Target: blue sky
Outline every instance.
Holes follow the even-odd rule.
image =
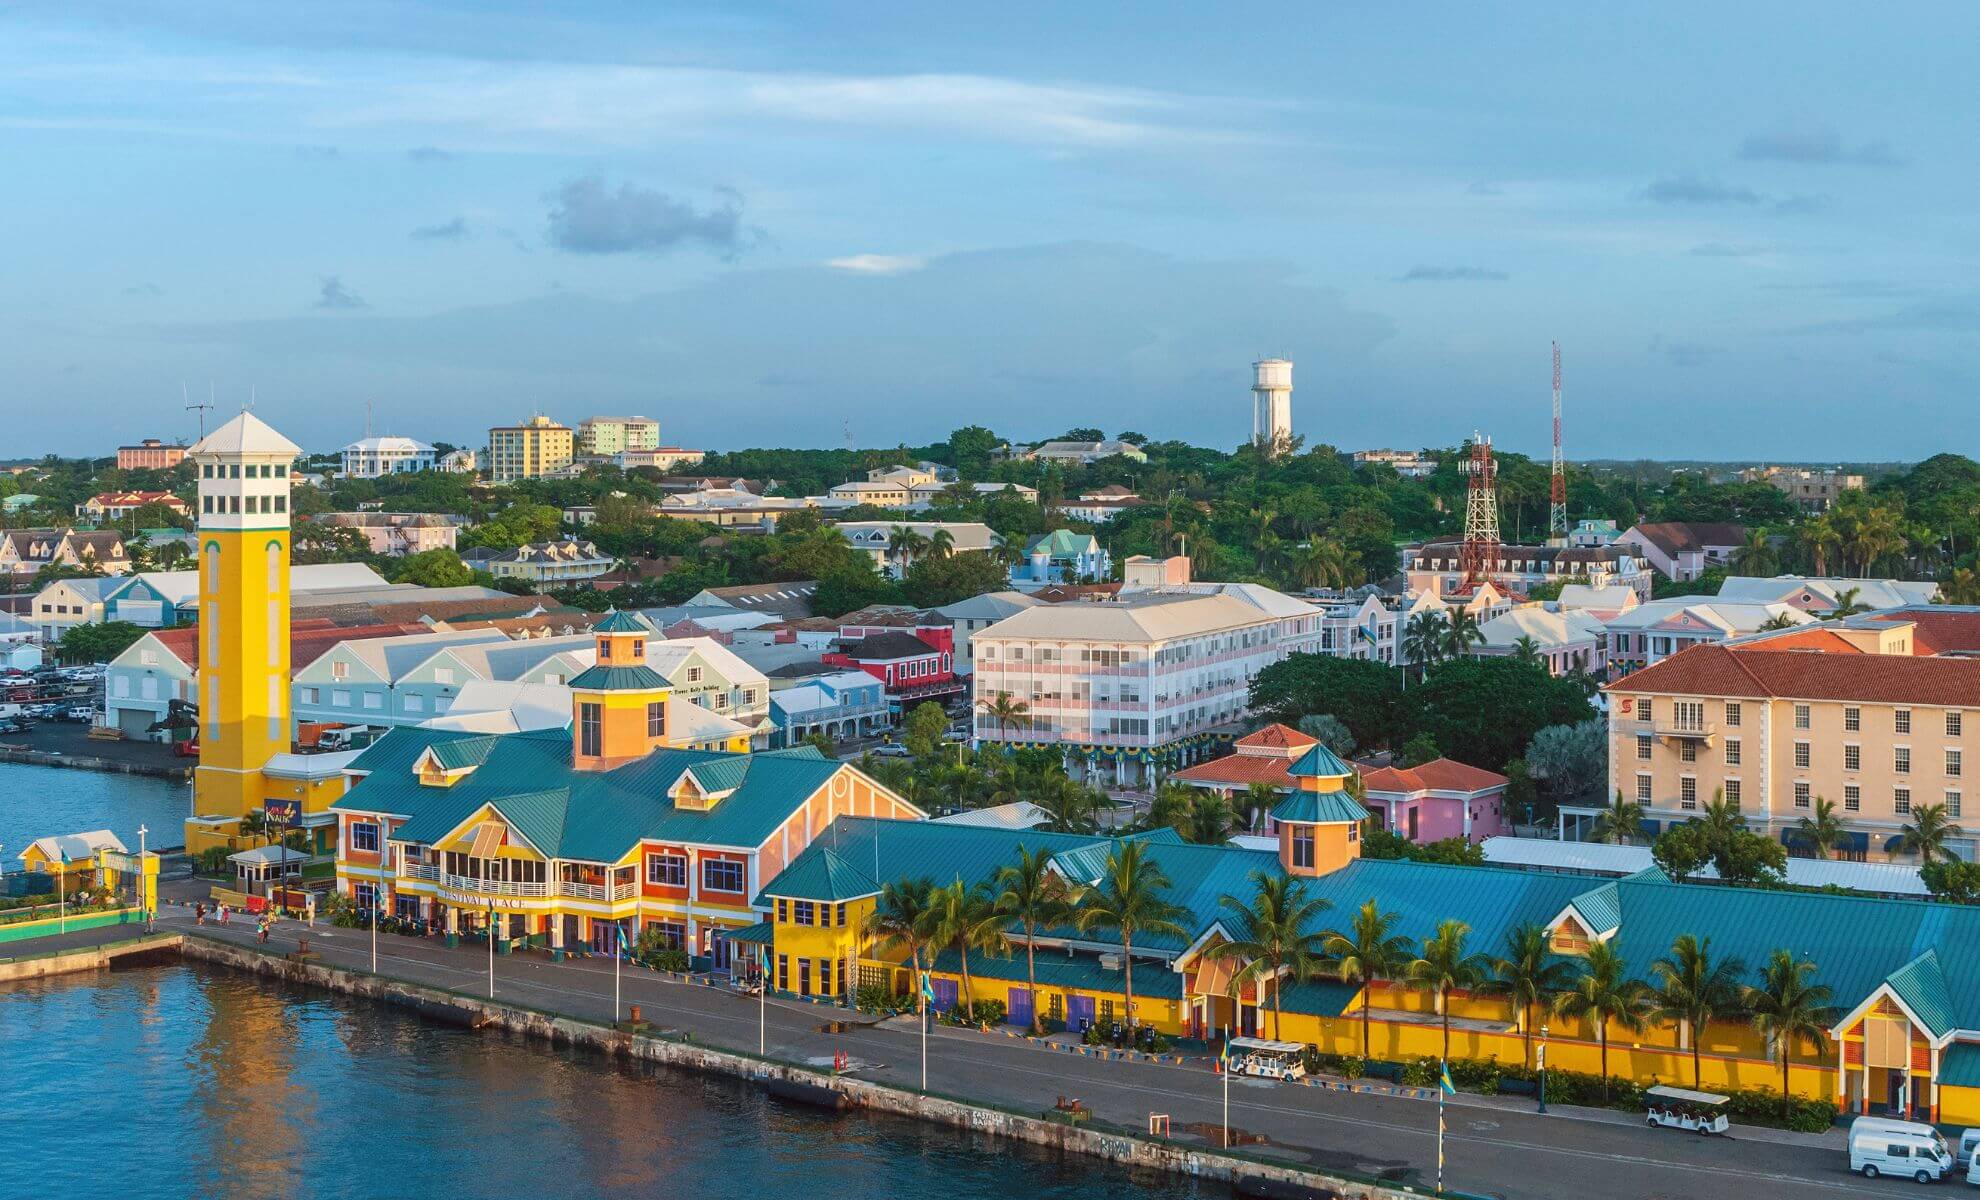
[[[670,441],[703,446],[923,442],[972,421],[1024,438],[1083,424],[1232,446],[1248,434],[1248,361],[1266,353],[1295,359],[1295,429],[1338,446],[1450,444],[1479,427],[1516,450],[1545,449],[1550,339],[1564,344],[1570,457],[1859,458],[1975,452],[1980,320],[1972,5],[1664,4],[1637,16],[1562,4],[1392,6],[772,4],[716,8],[634,5],[27,1],[0,8],[1,370],[13,396],[0,455],[99,452],[119,439],[189,432],[180,388],[257,410],[313,448],[357,437],[372,401],[380,430],[465,443],[530,411],[649,413]]]

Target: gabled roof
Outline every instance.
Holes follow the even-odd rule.
[[[1892,973],[1885,982],[1903,1003],[1931,1032],[1934,1038],[1944,1037],[1958,1027],[1957,1009],[1948,990],[1936,951],[1929,949],[1918,957]]]
[[[650,634],[654,632],[651,626],[636,614],[628,611],[613,611],[590,627],[594,633],[613,633]]]
[[[641,665],[619,667],[593,666],[580,673],[569,681],[567,686],[577,690],[623,691],[651,691],[664,690],[669,687],[667,680],[649,667]]]
[[[1412,793],[1428,791],[1444,791],[1476,793],[1506,786],[1509,780],[1504,775],[1446,758],[1440,758],[1411,768],[1393,767],[1376,768],[1363,773],[1362,782],[1366,793]]]
[[[1739,547],[1747,540],[1747,529],[1737,524],[1713,522],[1653,522],[1639,524],[1628,532],[1637,534],[1670,556],[1685,552],[1699,552],[1708,547]]]
[[[1302,754],[1288,771],[1290,775],[1297,777],[1324,778],[1348,778],[1355,774],[1354,770],[1325,745],[1316,742]]]
[[[187,449],[188,457],[215,454],[260,454],[297,456],[301,454],[301,448],[284,437],[250,411],[242,411]]]
[[[1233,747],[1241,752],[1246,749],[1297,750],[1318,744],[1318,739],[1295,728],[1279,723],[1271,723],[1256,731],[1237,740]]]
[[[1844,654],[1807,650],[1772,651],[1709,644],[1694,646],[1607,686],[1607,691],[1766,698],[1856,700],[1868,703],[1911,703],[1930,706],[1972,707],[1980,693],[1980,660],[1954,657],[1920,657],[1885,654]]]
[[[803,855],[760,893],[757,904],[766,897],[831,902],[841,902],[877,895],[881,889],[867,874],[849,864],[828,846],[819,848],[819,853]]]
[[[877,662],[896,661],[938,654],[937,648],[907,632],[887,631],[870,635],[845,645],[842,652],[852,660]]]

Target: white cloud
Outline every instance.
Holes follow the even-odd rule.
[[[926,265],[926,259],[920,256],[864,253],[828,259],[825,265],[834,269],[861,274],[884,275],[898,274],[919,270]]]

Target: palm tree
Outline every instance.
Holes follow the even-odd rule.
[[[1737,956],[1714,961],[1710,952],[1710,939],[1684,933],[1675,939],[1669,953],[1652,964],[1651,1018],[1678,1024],[1682,1042],[1688,1041],[1694,1068],[1694,1088],[1701,1085],[1700,1040],[1711,1019],[1734,1011],[1740,1001],[1739,980],[1747,968]]]
[[[1942,586],[1942,594],[1945,603],[1957,605],[1980,605],[1980,571],[1970,568],[1955,568]],[[175,543],[168,543],[160,548],[161,552]]]
[[[1402,650],[1405,662],[1417,666],[1425,672],[1443,657],[1447,624],[1442,613],[1426,610],[1410,618],[1405,627]]]
[[[1019,843],[1017,850],[1017,862],[1000,867],[995,878],[999,889],[995,901],[997,910],[1005,919],[1017,921],[1024,933],[1027,962],[1027,987],[1032,1000],[1031,1032],[1042,1033],[1042,1021],[1037,1000],[1035,961],[1035,940],[1038,927],[1056,927],[1065,923],[1070,913],[1069,897],[1064,879],[1050,869],[1052,853],[1044,847],[1032,852]]]
[[[1491,960],[1492,977],[1481,987],[1486,993],[1507,997],[1514,1010],[1523,1037],[1526,1066],[1532,1066],[1532,1010],[1537,1006],[1546,1006],[1569,985],[1570,969],[1567,962],[1554,953],[1546,930],[1538,924],[1528,923],[1507,931],[1504,954]]]
[[[885,884],[873,910],[862,923],[862,934],[876,939],[876,948],[904,950],[912,963],[913,973],[911,987],[917,998],[917,1012],[924,1010],[920,982],[923,951],[930,945],[933,920],[935,886],[930,879],[924,877]]]
[[[1806,847],[1812,850],[1817,858],[1830,859],[1843,840],[1846,832],[1842,819],[1837,815],[1835,803],[1817,795],[1813,802],[1813,816],[1801,818],[1797,828],[1797,839]]]
[[[894,525],[889,532],[888,555],[896,560],[903,572],[921,552],[929,546],[929,540],[909,525]]]
[[[1819,1050],[1839,1011],[1828,1003],[1832,994],[1829,986],[1809,981],[1816,969],[1813,961],[1797,960],[1788,949],[1775,949],[1761,975],[1759,985],[1746,989],[1745,1002],[1757,1030],[1776,1046],[1781,1059],[1783,1120],[1791,1114],[1791,1099],[1789,1088],[1792,1049],[1799,1043],[1813,1042]]]
[[[1222,845],[1228,837],[1234,815],[1228,800],[1215,792],[1200,792],[1192,801],[1186,833],[1187,840],[1202,845]]]
[[[1135,1024],[1132,953],[1136,935],[1182,935],[1185,931],[1178,919],[1187,915],[1187,910],[1163,897],[1171,882],[1157,861],[1145,856],[1145,844],[1139,841],[1122,842],[1109,856],[1106,869],[1098,885],[1085,891],[1076,922],[1080,932],[1110,928],[1121,938],[1127,1023],[1131,1031]]]
[[[1294,576],[1299,584],[1309,587],[1346,587],[1348,578],[1350,555],[1339,542],[1326,538],[1315,538],[1302,548],[1294,560]]]
[[[1922,865],[1941,860],[1951,861],[1956,857],[1947,845],[1948,840],[1964,837],[1964,831],[1959,825],[1950,821],[1944,804],[1920,804],[1913,809],[1912,821],[1904,826],[1898,836],[1897,852],[1917,854]]]
[[[1607,1069],[1608,1030],[1612,1024],[1628,1032],[1641,1032],[1652,1000],[1644,984],[1628,975],[1626,962],[1611,942],[1598,942],[1590,946],[1582,959],[1579,972],[1571,985],[1556,998],[1555,1010],[1565,1017],[1586,1019],[1594,1028],[1598,1040],[1604,1104],[1609,1101],[1609,1073]]]
[[[1748,531],[1746,542],[1736,549],[1731,557],[1731,565],[1737,573],[1747,576],[1771,576],[1777,573],[1779,566],[1779,558],[1765,530],[1756,529]]]
[[[1266,983],[1270,984],[1273,1039],[1280,1038],[1280,989],[1285,975],[1297,983],[1313,976],[1320,967],[1322,934],[1306,930],[1319,915],[1331,907],[1330,901],[1307,893],[1307,881],[1278,871],[1254,870],[1248,876],[1255,889],[1249,904],[1231,895],[1221,896],[1220,903],[1229,912],[1230,940],[1215,945],[1207,952],[1211,958],[1242,960],[1244,964],[1232,977],[1233,988],[1257,981],[1262,1002]]]
[[[1095,825],[1095,816],[1102,799],[1092,788],[1079,784],[1060,772],[1052,772],[1035,781],[1017,778],[1013,789],[993,798],[994,803],[1005,803],[1019,799],[1030,799],[1051,815],[1050,830],[1069,834],[1091,832]]]
[[[937,559],[949,558],[954,551],[954,535],[946,528],[937,530],[926,539],[926,554]]]
[[[1443,1040],[1442,1059],[1448,1063],[1450,1056],[1450,1028],[1449,995],[1452,990],[1469,991],[1480,987],[1488,977],[1489,960],[1486,955],[1467,952],[1466,943],[1471,928],[1467,923],[1454,919],[1446,919],[1439,924],[1435,934],[1424,942],[1422,954],[1407,966],[1406,974],[1409,983],[1432,992],[1437,1012],[1441,1015]]]
[[[1444,656],[1451,658],[1465,657],[1472,645],[1483,643],[1485,639],[1476,616],[1463,609],[1453,609],[1448,615],[1448,627],[1444,634]]]
[[[977,706],[994,719],[1000,732],[1007,730],[1013,732],[1030,726],[1032,720],[1027,702],[1013,697],[1007,692],[999,691],[993,699],[977,700]]]
[[[1330,931],[1323,942],[1324,952],[1334,960],[1334,970],[1342,982],[1355,982],[1363,989],[1361,1014],[1363,1057],[1368,1057],[1370,1049],[1370,1011],[1373,1002],[1372,985],[1377,982],[1394,979],[1405,970],[1414,957],[1408,938],[1390,933],[1398,917],[1395,912],[1380,912],[1374,899],[1369,899],[1356,913],[1347,931]]]
[[[1632,844],[1641,832],[1644,810],[1640,803],[1625,799],[1623,792],[1618,789],[1609,808],[1597,816],[1594,827],[1595,841],[1617,845]]]
[[[1795,529],[1795,539],[1798,547],[1805,556],[1813,574],[1817,576],[1827,576],[1829,572],[1828,554],[1840,544],[1840,534],[1833,521],[1825,515],[1804,521]]]
[[[1246,831],[1256,831],[1261,815],[1269,813],[1280,801],[1280,791],[1270,783],[1254,782],[1248,786],[1236,806],[1238,814],[1242,817]]]
[[[1708,836],[1707,844],[1714,846],[1724,846],[1736,833],[1746,832],[1746,824],[1738,804],[1725,799],[1723,788],[1716,788],[1712,799],[1704,804],[1695,820],[1704,827]]]
[[[1509,657],[1514,661],[1523,665],[1538,666],[1542,664],[1542,660],[1539,645],[1530,635],[1521,635],[1512,644],[1512,651]]]
[[[1758,627],[1760,631],[1774,631],[1795,628],[1801,623],[1786,613],[1782,613],[1770,618]]]
[[[1867,606],[1861,603],[1858,598],[1860,591],[1859,587],[1849,587],[1838,590],[1836,607],[1824,615],[1825,619],[1839,619],[1868,611]]]
[[[988,890],[981,886],[968,886],[958,876],[951,884],[937,890],[933,899],[932,931],[936,942],[959,951],[963,1009],[968,1019],[974,1020],[973,986],[968,957],[972,949],[994,954],[1006,948],[1005,933],[1006,921]]]

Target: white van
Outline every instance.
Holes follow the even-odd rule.
[[[1972,1159],[1974,1151],[1980,1148],[1980,1127],[1966,1128],[1962,1133],[1956,1154],[1957,1160],[1962,1163],[1968,1162]]]
[[[1872,1179],[1883,1175],[1913,1179],[1921,1183],[1935,1182],[1954,1169],[1954,1158],[1944,1138],[1930,1125],[1884,1118],[1860,1117],[1850,1127],[1848,1142],[1851,1170]]]

